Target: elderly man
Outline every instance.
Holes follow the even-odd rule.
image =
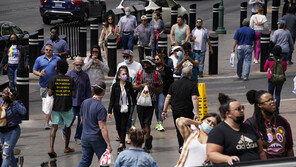
[[[74,117],[71,126],[74,122],[76,117],[76,115],[78,120],[77,124],[76,131],[74,138],[76,144],[80,144],[81,136],[82,132],[82,128],[80,114],[80,107],[83,101],[91,97],[91,89],[90,80],[88,74],[86,73],[82,70],[82,66],[84,65],[83,59],[80,57],[76,57],[73,63],[74,67],[74,69],[70,71],[66,74],[66,76],[70,76],[75,82],[76,84],[76,88],[75,93],[76,91],[76,96],[72,98],[72,109],[74,113]],[[65,129],[66,127],[64,126],[63,132],[63,136],[65,133]]]
[[[47,94],[48,91],[47,86],[49,79],[57,74],[55,70],[57,63],[60,59],[61,58],[53,54],[53,46],[50,44],[46,44],[45,47],[45,55],[39,56],[35,61],[33,68],[33,74],[41,78],[39,80],[40,92],[40,96],[43,98],[45,98]],[[47,130],[51,128],[51,125],[49,124],[50,118],[50,114],[45,114],[45,121],[46,121],[45,125],[45,129]]]
[[[255,31],[249,27],[249,21],[248,19],[244,19],[242,23],[243,27],[239,28],[236,32],[234,36],[234,40],[232,50],[233,54],[235,51],[236,45],[237,47],[237,56],[238,60],[237,67],[237,75],[240,80],[242,77],[242,70],[244,61],[245,59],[245,68],[243,77],[244,81],[248,81],[251,65],[253,48],[256,46],[256,38]]]
[[[119,35],[122,31],[122,41],[124,50],[129,49],[129,50],[133,50],[134,36],[134,31],[137,26],[137,21],[135,16],[131,15],[131,9],[128,7],[126,7],[125,10],[125,16],[121,17],[118,23],[118,31]]]
[[[168,106],[171,100],[171,102],[174,122],[177,133],[177,135],[179,146],[179,153],[181,153],[182,147],[184,142],[182,136],[177,128],[176,123],[176,119],[180,117],[184,117],[192,119],[197,120],[199,119],[198,106],[198,98],[199,94],[197,84],[189,79],[193,76],[193,74],[191,69],[190,67],[186,67],[182,69],[182,77],[181,79],[176,81],[170,86],[169,91],[165,100],[164,107],[162,115],[163,120],[165,120],[167,116],[167,112]]]
[[[144,14],[141,18],[142,23],[136,28],[135,33],[138,37],[138,48],[140,61],[142,61],[144,58],[144,53],[145,51],[145,56],[151,56],[151,48],[153,40],[154,40],[153,35],[153,29],[148,23],[147,17]]]
[[[170,36],[171,43],[175,46],[182,45],[186,42],[188,42],[190,37],[190,27],[186,24],[184,22],[184,18],[182,16],[178,16],[177,20],[177,24],[173,25],[171,29]]]

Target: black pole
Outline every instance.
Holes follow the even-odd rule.
[[[268,0],[264,0],[264,4],[263,7],[264,9],[263,14],[266,15],[267,13],[267,6]]]
[[[28,68],[23,65],[25,64],[19,66],[20,71],[19,69],[17,72],[16,82],[17,92],[19,99],[24,105],[25,106],[27,111],[26,115],[22,116],[22,120],[29,120],[29,70]],[[20,67],[21,66],[23,67]]]
[[[99,24],[98,19],[94,19],[90,21],[90,35],[91,39],[90,44],[91,47],[98,44],[98,25],[99,27],[98,22]]]
[[[114,35],[109,35],[107,39],[107,45],[108,53],[108,57],[107,55],[108,61],[109,71],[108,76],[115,76],[116,72],[117,60],[117,43],[116,45],[117,37]]]
[[[178,11],[178,6],[175,6],[171,8],[171,26],[172,26],[177,23]]]
[[[41,55],[41,49],[43,48],[44,44],[44,28],[39,29],[37,30],[38,34],[38,40],[39,50],[40,54],[38,55]]]
[[[209,38],[211,43],[211,45],[213,49],[213,54],[209,56],[209,74],[218,74],[218,35],[215,33],[211,33],[213,34],[209,34]]]
[[[240,11],[240,27],[243,27],[242,22],[246,17],[247,19],[247,7],[248,3],[247,2],[243,2],[242,4],[241,2]]]
[[[189,22],[190,30],[192,31],[195,27],[196,23],[195,25],[196,17],[196,12],[197,8],[196,10],[196,4],[192,4],[191,6],[190,4],[190,8],[189,12],[190,14],[189,15],[190,19],[189,17]]]
[[[148,22],[149,24],[152,19],[152,16],[153,10],[149,10],[145,12],[146,17],[147,17]]]
[[[278,28],[277,24],[278,20],[279,8],[280,4],[280,0],[273,0],[272,3],[272,30],[277,30]]]
[[[165,33],[161,33],[160,35],[159,33],[158,46],[158,52],[162,52],[166,54],[167,56],[167,50],[168,44],[167,35]]]
[[[217,3],[213,5],[213,21],[212,30],[215,31],[216,31],[216,30],[218,26],[219,12],[219,5],[221,4]]]
[[[29,35],[29,60],[30,72],[33,72],[33,68],[35,61],[39,55],[40,51],[39,48],[38,44],[39,46],[38,34],[39,33],[35,32]]]
[[[270,52],[269,50],[270,38],[270,32],[268,31],[265,31],[261,32],[261,48],[260,63],[260,72],[264,72],[264,65],[266,61],[269,56]]]
[[[79,55],[82,57],[86,57],[87,47],[87,28],[85,23],[84,22],[80,24],[79,31]]]

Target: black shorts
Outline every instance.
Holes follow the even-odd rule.
[[[141,106],[137,105],[137,110],[138,116],[142,129],[143,129],[145,124],[147,125],[151,125],[153,115],[154,111],[154,102],[152,106]]]

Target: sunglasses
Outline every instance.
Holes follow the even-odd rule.
[[[44,49],[47,51],[54,51],[51,49]]]
[[[155,61],[159,61],[161,59],[155,59]]]
[[[203,23],[201,21],[197,21],[196,23]]]
[[[114,20],[112,19],[107,19],[110,20]]]
[[[245,110],[245,107],[243,105],[241,106],[234,110],[236,111],[240,111]]]
[[[84,66],[81,64],[75,64],[75,66]]]
[[[129,58],[129,56],[123,56],[124,60],[125,59]]]

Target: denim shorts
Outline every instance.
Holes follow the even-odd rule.
[[[52,110],[52,124],[55,125],[65,125],[66,127],[70,127],[74,116],[73,110],[71,108],[69,111],[63,112],[57,112]]]

